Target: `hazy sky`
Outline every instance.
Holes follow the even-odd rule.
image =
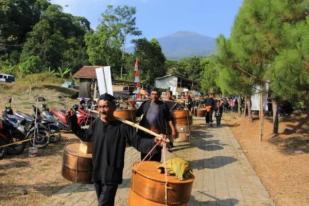
[[[178,31],[190,31],[199,33],[214,38],[221,34],[229,37],[232,25],[243,0],[51,0],[51,2],[61,5],[65,11],[77,16],[85,16],[91,23],[91,27],[94,28],[99,24],[101,14],[106,9],[106,5],[110,4],[115,5],[127,5],[137,7],[136,20],[137,26],[142,32],[142,36],[148,39],[162,37]]]

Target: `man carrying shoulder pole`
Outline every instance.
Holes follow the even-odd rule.
[[[157,144],[161,144],[165,139],[165,137],[148,139],[140,138],[135,128],[125,124],[113,116],[113,113],[116,108],[115,98],[111,95],[106,93],[101,95],[97,103],[99,116],[92,123],[88,129],[81,129],[77,122],[76,114],[70,114],[69,117],[71,124],[72,131],[83,141],[91,141],[93,145],[93,152],[92,156],[93,168],[93,175],[92,180],[93,180],[98,200],[98,206],[113,206],[115,201],[115,197],[118,185],[122,183],[122,179],[124,164],[124,159],[126,144],[131,145],[141,152],[146,153]],[[158,151],[154,150],[154,155]]]

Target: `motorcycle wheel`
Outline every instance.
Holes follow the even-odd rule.
[[[31,146],[35,146],[39,148],[46,147],[49,143],[49,137],[48,132],[44,129],[37,129],[39,130],[34,130],[30,131],[29,136],[28,134],[27,138],[30,138],[30,144]]]
[[[7,148],[0,148],[0,159],[4,159],[2,158],[6,155],[7,151]],[[0,139],[0,146],[3,145],[7,144],[6,143],[3,139]]]
[[[18,144],[10,146],[7,148],[7,153],[10,155],[17,155],[22,154],[26,146],[26,143],[20,143],[22,144]]]
[[[19,132],[10,132],[6,137],[1,139],[2,140],[1,144],[7,144],[14,143],[25,139],[24,135]],[[12,145],[5,148],[5,154],[13,155],[17,155],[22,154],[26,146],[26,142],[23,142],[23,143]]]

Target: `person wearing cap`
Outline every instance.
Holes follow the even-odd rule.
[[[129,126],[116,119],[113,115],[113,113],[116,108],[115,98],[112,95],[105,93],[98,98],[97,107],[99,115],[92,123],[88,129],[82,129],[77,123],[77,118],[75,114],[69,114],[69,120],[71,123],[71,129],[82,141],[91,141],[93,144],[92,164],[93,162],[93,173],[92,180],[94,184],[98,200],[98,206],[113,206],[118,185],[122,183],[122,177],[124,165],[124,159],[126,144],[130,145],[142,152],[147,152],[160,140],[156,139],[141,139],[137,133],[135,128]]]
[[[152,88],[150,96],[151,100],[146,101],[138,108],[136,112],[137,117],[143,116],[140,122],[140,125],[149,129],[154,132],[159,134],[163,134],[168,135],[168,127],[170,127],[171,131],[172,138],[176,138],[176,130],[174,125],[172,121],[172,115],[168,108],[167,104],[159,99],[160,95],[160,91],[156,88]],[[146,161],[147,160],[155,161],[160,162],[161,160],[161,147],[157,147],[157,153],[147,157]],[[140,133],[143,139],[152,139],[153,137],[152,135]],[[143,160],[146,156],[148,152],[141,151],[141,159]]]

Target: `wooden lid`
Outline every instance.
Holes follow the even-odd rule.
[[[77,156],[81,157],[92,158],[92,154],[87,154],[80,152],[80,143],[71,143],[73,144],[68,144],[66,145],[64,150],[71,155]]]
[[[165,176],[164,172],[163,174],[160,173],[158,168],[161,163],[154,161],[142,161],[144,162],[139,162],[134,164],[133,169],[133,173],[135,172],[145,177],[145,178],[160,182],[165,182]],[[171,183],[182,184],[186,184],[194,181],[194,177],[184,180],[180,180],[175,176],[171,176],[167,175],[167,182]]]

